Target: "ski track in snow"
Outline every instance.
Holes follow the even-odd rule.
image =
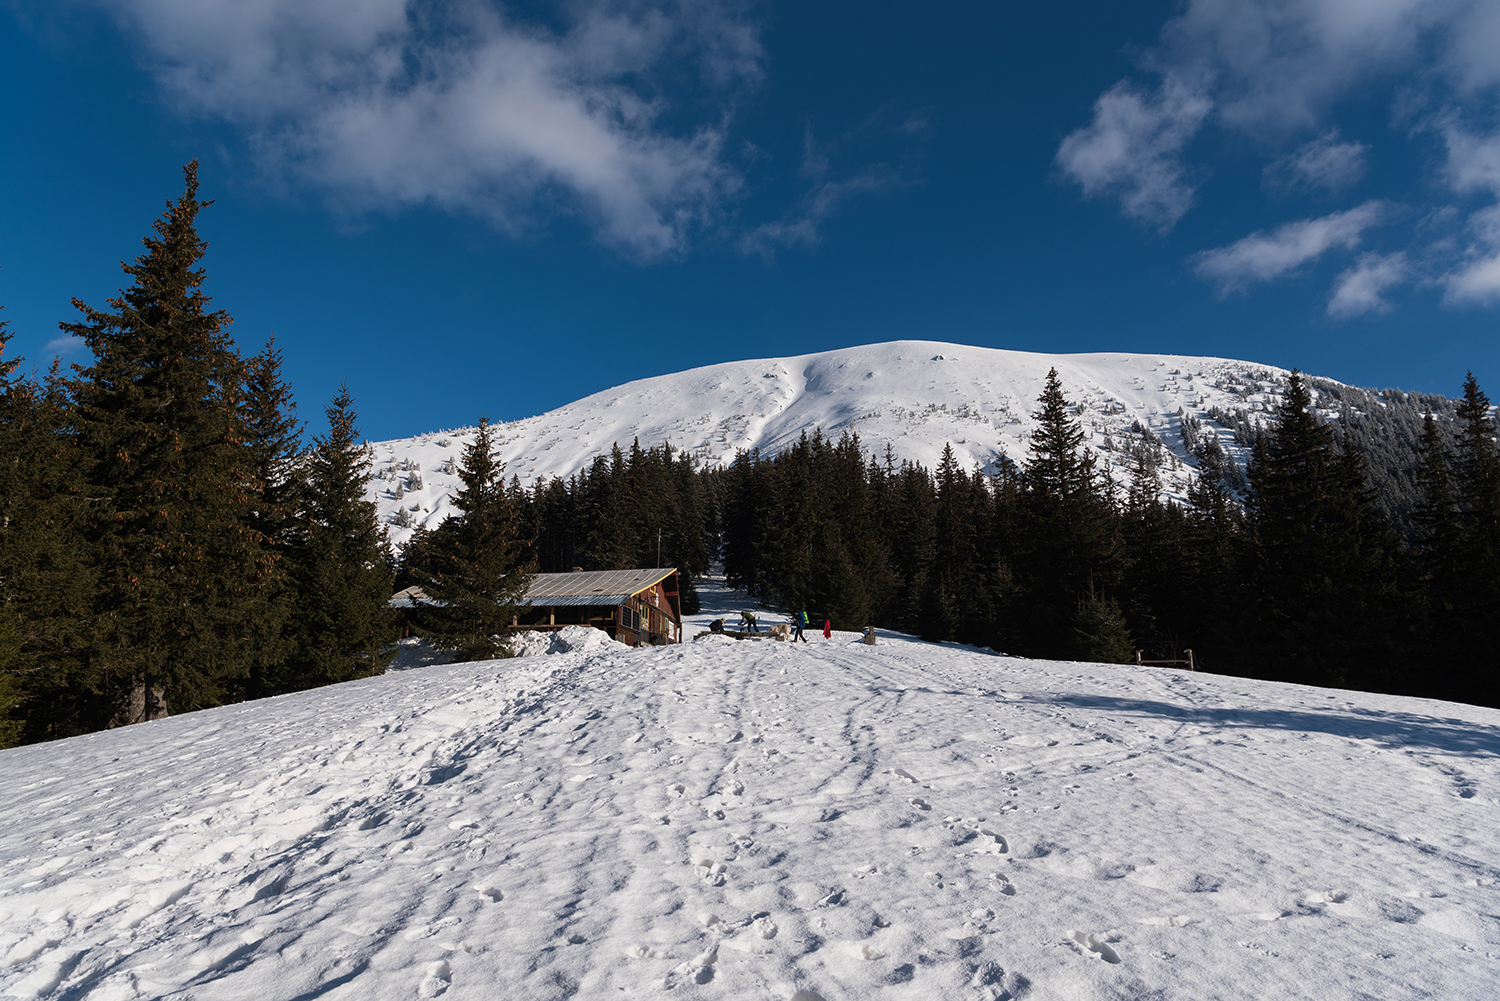
[[[875,648],[838,633],[807,645],[708,638],[679,647],[607,650],[422,669],[0,754],[0,781],[8,792],[0,840],[0,995],[57,999],[611,998],[674,995],[737,998],[1450,998],[1490,996],[1500,979],[1500,713],[1466,706],[1151,669],[1030,661],[884,634]]]

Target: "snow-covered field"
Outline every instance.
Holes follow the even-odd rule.
[[[503,662],[437,666],[0,754],[0,995],[76,999],[616,998],[673,995],[740,999],[969,998],[1491,998],[1500,977],[1500,712],[1444,703],[1264,683],[1159,669],[1025,661],[885,634],[873,648],[839,633],[804,645],[709,638],[677,647],[631,650],[611,643]],[[734,600],[715,593],[689,635]]]
[[[818,427],[834,439],[846,431],[858,433],[868,451],[881,454],[888,443],[897,461],[909,459],[935,469],[946,445],[951,445],[962,468],[990,469],[1002,454],[1021,464],[1026,460],[1037,402],[1049,369],[1056,367],[1069,400],[1074,403],[1100,469],[1127,483],[1126,447],[1144,440],[1132,427],[1138,423],[1160,442],[1161,476],[1168,496],[1183,497],[1196,469],[1182,436],[1183,417],[1205,420],[1208,409],[1245,410],[1263,419],[1280,400],[1287,370],[1223,358],[1136,353],[1043,354],[925,341],[896,341],[793,357],[736,361],[640,380],[590,396],[548,413],[494,426],[495,444],[508,472],[524,484],[571,475],[617,444],[626,451],[637,437],[644,449],[670,442],[701,466],[728,465],[740,450],[775,453]],[[416,526],[436,527],[451,511],[450,495],[458,492],[457,465],[474,432],[470,428],[372,444],[374,477],[369,492],[396,544],[406,541]],[[1243,453],[1228,433],[1219,434],[1231,454]]]

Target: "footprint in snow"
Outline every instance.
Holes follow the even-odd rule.
[[[1114,933],[1094,934],[1077,931],[1068,931],[1070,940],[1085,951],[1094,955],[1108,963],[1117,964],[1121,962],[1121,958],[1116,950],[1109,943],[1113,941],[1119,941],[1120,936]]]
[[[427,974],[418,986],[418,996],[422,998],[430,998],[439,996],[447,990],[451,983],[451,973],[449,965],[444,959],[428,965]]]
[[[933,808],[926,800],[920,797],[915,797],[908,801],[911,806],[923,811],[929,811]]]
[[[1008,854],[1008,843],[1003,836],[987,828],[977,828],[977,833],[980,844],[972,850],[976,853]]]
[[[654,985],[660,990],[671,990],[683,983],[690,982],[701,986],[710,983],[715,975],[715,965],[718,959],[718,948],[716,943],[706,951],[693,959],[678,965],[665,977]]]

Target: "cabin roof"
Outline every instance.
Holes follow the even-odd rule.
[[[571,606],[605,606],[622,604],[635,595],[654,586],[676,572],[675,568],[651,568],[605,571],[593,571],[536,575],[525,597],[525,603],[534,606],[560,605]],[[404,608],[435,604],[419,587],[413,586],[398,592],[390,601],[391,607]]]
[[[674,568],[650,568],[603,571],[591,571],[537,575],[526,595],[527,601],[533,605],[619,605],[635,595],[654,586],[676,572]]]

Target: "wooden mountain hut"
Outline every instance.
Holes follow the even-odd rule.
[[[517,626],[537,630],[552,630],[567,625],[588,625],[606,631],[611,637],[632,646],[680,643],[682,634],[678,574],[674,567],[604,571],[581,571],[537,575],[526,596],[527,605],[518,615]]]

